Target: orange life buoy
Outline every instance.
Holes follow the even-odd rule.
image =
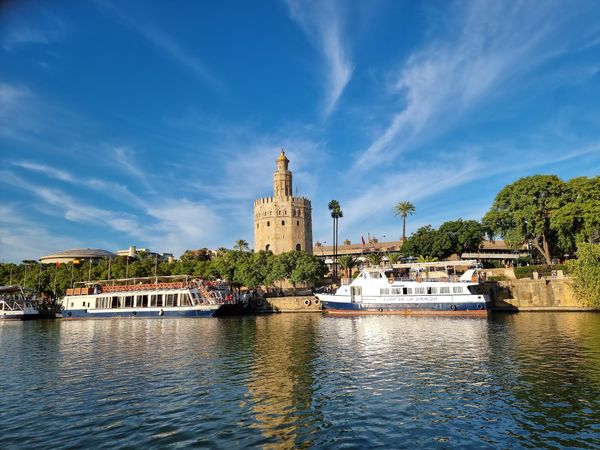
[[[390,277],[389,279],[388,277],[388,282],[389,284],[393,284],[394,282],[394,277]]]

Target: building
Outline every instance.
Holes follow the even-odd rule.
[[[312,237],[312,224],[311,203],[309,199],[302,197],[293,197],[292,173],[288,169],[289,161],[283,149],[276,161],[276,168],[273,179],[273,196],[257,199],[254,203],[254,251],[269,250],[276,254],[297,250],[306,250],[309,254],[313,252]]]
[[[459,256],[454,254],[449,260],[476,260],[480,262],[487,261],[496,261],[506,265],[514,265],[517,259],[527,257],[529,253],[526,246],[515,249],[510,248],[503,240],[492,241],[482,241],[481,245],[477,252],[464,253]],[[395,241],[381,242],[374,238],[369,238],[368,242],[353,244],[348,240],[338,246],[337,256],[352,255],[362,261],[366,260],[365,256],[371,253],[383,253],[382,260],[387,261],[385,254],[400,251],[402,244],[402,240]],[[333,246],[326,246],[320,242],[316,242],[312,253],[322,258],[330,268],[333,263]]]
[[[86,261],[98,261],[104,258],[115,258],[117,255],[106,250],[86,248],[87,249],[71,249],[41,257],[39,261],[43,264],[57,264]]]
[[[145,248],[139,248],[139,249],[135,246],[131,246],[127,249],[119,250],[115,251],[117,255],[120,256],[132,258],[137,258],[141,255],[152,258],[156,258],[160,261],[164,261],[173,262],[174,258],[172,253],[160,253],[154,252],[149,249]]]

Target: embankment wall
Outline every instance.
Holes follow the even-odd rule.
[[[312,296],[297,296],[275,297],[262,298],[262,304],[254,306],[254,312],[260,313],[291,312],[321,312],[321,305],[319,301],[316,297],[311,295]]]
[[[572,311],[577,310],[586,311],[595,309],[588,307],[577,298],[572,288],[572,282],[570,278],[563,278],[559,279],[544,279],[534,280],[530,279],[510,280],[485,283],[485,289],[491,298],[493,309],[497,310],[542,311],[554,310],[559,311]]]

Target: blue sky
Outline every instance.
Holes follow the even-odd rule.
[[[282,0],[251,2],[164,2],[98,0],[94,1],[0,1],[0,260],[18,261],[73,247],[95,247],[113,250],[135,245],[178,255],[188,248],[231,246],[238,238],[253,243],[252,199],[271,195],[274,160],[285,146],[298,194],[312,198],[314,240],[332,241],[327,201],[338,198],[345,216],[340,222],[340,238],[358,242],[362,233],[393,240],[400,238],[402,222],[392,213],[393,204],[409,199],[417,208],[407,225],[408,234],[423,225],[458,219],[481,219],[503,186],[529,174],[558,174],[562,179],[600,174],[600,3],[593,1],[489,1],[457,2]]]

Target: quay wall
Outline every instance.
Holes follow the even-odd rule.
[[[320,302],[316,297],[311,295],[312,296],[297,296],[275,297],[271,297],[263,298],[260,306],[253,306],[253,312],[262,313],[293,312],[321,312],[322,310]]]
[[[500,311],[589,311],[597,309],[588,307],[576,297],[572,287],[572,282],[570,278],[559,278],[557,279],[518,279],[493,282],[486,282],[484,286],[492,301],[492,309]]]

